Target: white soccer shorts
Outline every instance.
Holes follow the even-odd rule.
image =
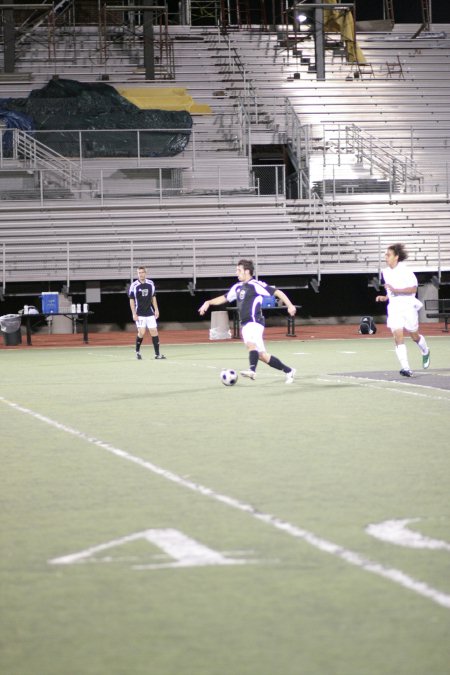
[[[243,341],[247,344],[252,343],[256,345],[257,350],[261,353],[266,351],[263,339],[264,326],[256,322],[249,322],[242,327],[241,332]]]
[[[138,320],[135,322],[138,329],[147,328],[151,329],[155,329],[157,326],[156,319],[154,315],[150,316],[138,316]]]
[[[391,308],[390,309],[387,320],[387,326],[393,331],[398,330],[403,328],[410,332],[414,332],[418,330],[419,325],[418,318],[418,312],[414,306],[407,307]]]

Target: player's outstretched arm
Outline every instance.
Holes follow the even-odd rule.
[[[293,317],[296,313],[296,308],[284,292],[279,289],[277,289],[274,294],[275,296],[281,300],[287,306],[288,312]]]
[[[204,315],[207,311],[211,305],[219,305],[223,304],[227,302],[227,299],[225,295],[221,295],[209,300],[205,301],[201,306],[198,311],[200,315]]]

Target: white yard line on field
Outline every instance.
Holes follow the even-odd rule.
[[[216,492],[210,488],[186,479],[169,470],[165,469],[72,427],[68,426],[39,413],[1,397],[0,402],[19,412],[27,415],[47,425],[100,448],[115,456],[135,464],[178,485],[242,512],[246,513],[255,519],[285,533],[294,538],[302,540],[319,550],[332,555],[352,565],[398,584],[450,610],[450,596],[430,586],[424,582],[414,579],[400,570],[388,567],[366,558],[360,554],[320,537],[309,531],[288,522],[268,513],[261,512],[251,505],[229,496]]]
[[[332,378],[322,377],[316,378],[320,382],[333,384],[337,383],[348,384],[350,380],[354,382],[359,386],[393,392],[393,393],[424,398],[431,400],[440,400],[450,402],[450,396],[443,396],[431,394],[427,391],[417,391],[415,388],[422,390],[436,391],[436,388],[428,385],[417,384],[408,380],[404,382],[398,382],[398,387],[387,386],[397,383],[394,381],[372,378],[365,378],[352,375],[341,375]]]

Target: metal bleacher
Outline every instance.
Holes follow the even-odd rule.
[[[243,197],[220,205],[205,198],[194,203],[177,199],[162,206],[143,202],[139,205],[131,202],[109,207],[83,206],[53,207],[51,211],[13,208],[3,211],[2,238],[6,253],[7,277],[9,282],[42,279],[43,269],[48,280],[60,280],[65,278],[69,266],[71,280],[100,279],[126,279],[143,258],[149,262],[154,278],[195,278],[232,274],[237,256],[250,256],[258,259],[260,268],[276,274],[287,270],[294,274],[299,262],[302,244],[295,226],[283,207],[275,205],[272,199]]]
[[[279,128],[284,128],[285,98],[289,99],[302,124],[317,127],[324,125],[356,125],[380,139],[384,139],[398,153],[414,157],[419,163],[425,177],[424,192],[448,192],[448,170],[450,135],[450,36],[436,27],[438,36],[414,40],[411,36],[414,32],[413,26],[401,26],[388,33],[358,33],[358,42],[372,70],[370,77],[361,76],[358,66],[343,60],[335,61],[332,48],[326,51],[326,81],[317,81],[314,69],[314,44],[312,38],[303,40],[297,47],[294,54],[286,52],[277,32],[235,31],[230,38],[257,92],[260,105],[266,108]],[[398,58],[403,71],[393,72],[390,63]]]
[[[281,47],[277,31],[231,28],[226,36],[213,27],[170,26],[177,77],[169,85],[186,87],[197,103],[210,105],[212,115],[193,115],[193,144],[175,158],[83,159],[82,170],[90,184],[71,192],[66,187],[42,180],[27,193],[22,187],[35,170],[42,173],[42,167],[4,160],[0,168],[0,272],[4,285],[24,281],[127,279],[144,256],[155,279],[193,279],[231,276],[238,257],[255,257],[260,275],[313,275],[341,273],[378,273],[385,246],[397,240],[405,241],[416,271],[450,271],[450,218],[448,184],[450,122],[449,39],[437,36],[414,41],[403,32],[357,36],[372,70],[367,74],[331,49],[326,54],[327,80],[318,83],[311,67],[314,58],[312,42],[304,41],[295,56]],[[154,83],[146,81],[139,65],[139,55],[117,44],[107,63],[94,63],[95,41],[88,26],[80,36],[77,59],[64,56],[64,41],[58,44],[59,62],[45,64],[35,43],[23,47],[16,78],[0,80],[0,97],[24,95],[43,84],[58,70],[58,76],[91,82],[103,79],[107,67],[109,85],[153,87]],[[251,144],[284,144],[289,141],[286,110],[289,102],[299,126],[309,130],[308,167],[311,182],[305,195],[259,195],[251,174]],[[383,163],[372,162],[354,145],[340,146],[338,126],[356,126],[391,149],[393,155],[413,159],[423,179],[400,187],[383,173]],[[313,166],[326,167],[317,181],[312,183]]]
[[[312,38],[303,40],[291,51],[287,50],[278,32],[236,31],[229,37],[257,94],[258,105],[272,120],[272,125],[281,134],[290,132],[285,123],[287,104],[298,118],[297,129],[304,128],[303,158],[307,155],[310,184],[324,200],[314,224],[306,218],[309,231],[321,220],[329,222],[335,268],[344,271],[371,271],[382,266],[384,247],[396,240],[406,241],[415,269],[426,271],[434,268],[440,271],[450,269],[450,218],[449,195],[450,127],[450,38],[439,25],[436,32],[416,41],[413,37],[415,26],[401,26],[388,33],[358,34],[358,41],[369,66],[364,74],[357,64],[350,63],[344,58],[336,59],[332,48],[326,51],[326,81],[317,81],[314,67],[314,46]],[[391,167],[409,164],[409,178],[400,186],[388,172],[388,155]],[[333,264],[322,253],[320,267],[329,271]],[[303,213],[305,208],[297,208],[295,201],[288,203],[288,211]],[[359,133],[356,142],[349,143],[345,137],[353,134],[353,128]]]

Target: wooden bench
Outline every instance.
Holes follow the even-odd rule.
[[[444,332],[449,332],[448,325],[450,317],[450,299],[430,299],[425,301],[425,309],[427,318],[435,318],[444,321]]]

